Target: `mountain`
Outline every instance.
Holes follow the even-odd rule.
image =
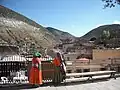
[[[92,30],[80,38],[83,38],[87,40],[89,40],[94,37],[97,38],[99,38],[101,34],[102,34],[104,30],[108,31],[112,34],[114,34],[114,37],[120,37],[120,24],[113,24],[109,25],[106,25],[100,26]]]
[[[68,33],[60,31],[58,31],[57,36],[56,33],[52,33],[57,31],[49,30],[47,30],[51,28],[47,28],[47,29],[42,26],[38,24],[34,21],[14,11],[5,7],[0,5],[0,43],[6,43],[10,45],[12,44],[14,45],[18,45],[22,47],[24,47],[26,44],[28,48],[32,46],[34,43],[35,47],[38,47],[42,49],[40,50],[47,48],[51,48],[57,43],[59,43],[61,37],[63,37],[67,38],[67,36],[71,36]],[[56,30],[58,29],[53,29]],[[60,32],[60,35],[59,33]]]
[[[0,6],[0,42],[4,42],[3,41],[8,43],[9,44],[27,43],[34,43],[36,45],[41,47],[42,48],[48,47],[53,45],[56,41],[55,36],[43,27],[35,22],[22,15],[7,8],[2,6]]]
[[[120,24],[113,24],[109,25],[104,25],[96,28],[92,30],[83,36],[79,38],[87,40],[89,41],[90,40],[96,40],[96,44],[100,44],[103,43],[107,45],[108,43],[110,46],[111,47],[120,47]],[[108,37],[103,34],[109,34],[109,37],[107,38]]]
[[[56,39],[61,41],[63,39],[64,40],[65,39],[69,39],[67,38],[74,40],[75,38],[76,37],[72,35],[67,32],[62,31],[51,27],[46,27],[46,29],[48,29],[51,33],[55,35]]]

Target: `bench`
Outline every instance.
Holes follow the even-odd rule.
[[[115,73],[117,72],[115,71],[97,71],[93,72],[89,72],[77,73],[72,73],[66,74],[66,78],[74,77],[78,76],[76,77],[80,76],[78,77],[83,77],[83,79],[86,75],[88,78],[87,80],[91,80],[93,83],[93,78],[94,80],[93,76],[97,78],[101,78],[103,76],[104,78],[104,75],[110,75],[109,78],[113,78],[116,79]]]

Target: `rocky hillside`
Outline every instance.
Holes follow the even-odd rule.
[[[51,31],[47,30],[50,28],[47,29],[33,21],[22,15],[16,12],[5,7],[0,5],[0,43],[5,43],[18,45],[23,47],[23,45],[27,45],[29,47],[34,44],[36,48],[37,47],[38,47],[42,49],[52,47],[56,44],[57,41],[59,44],[59,40],[57,39],[60,39],[58,35],[56,39],[56,34],[51,32]],[[65,34],[62,36],[66,35],[66,33],[62,33]]]
[[[32,43],[30,42],[34,43],[39,46],[44,47],[48,47],[52,45],[52,44],[56,42],[55,37],[52,33],[48,32],[45,28],[31,20],[22,15],[19,14],[9,9],[2,6],[0,6],[0,37],[1,41],[7,42],[7,43],[11,44],[26,43]]]

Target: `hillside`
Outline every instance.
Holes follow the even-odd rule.
[[[110,31],[110,33],[114,34],[114,37],[120,37],[120,25],[118,24],[112,24],[110,25],[104,25],[96,28],[92,30],[86,34],[82,37],[80,37],[88,40],[89,40],[94,37],[97,38],[99,38],[101,34],[102,34],[104,30],[106,30]]]
[[[109,25],[104,25],[94,29],[89,32],[83,36],[82,35],[81,39],[92,40],[93,38],[96,39],[96,44],[100,44],[102,37],[102,36],[104,32],[105,31],[109,32],[110,36],[109,34],[109,39],[104,39],[104,41],[105,43],[110,45],[110,47],[120,47],[120,25],[118,24],[113,24]],[[103,41],[102,42],[103,44]]]
[[[51,33],[55,35],[56,39],[60,40],[61,42],[61,39],[69,39],[67,38],[74,40],[75,38],[75,37],[67,32],[64,32],[60,30],[50,27],[46,27],[46,29],[48,29]]]
[[[32,45],[37,48],[37,47],[42,50],[44,50],[46,48],[50,48],[54,47],[54,45],[60,41],[60,37],[66,36],[65,38],[67,38],[67,35],[69,36],[69,34],[67,33],[62,32],[64,33],[61,32],[63,31],[58,31],[62,34],[56,36],[56,33],[51,33],[55,31],[48,30],[49,28],[47,29],[40,25],[35,22],[36,21],[31,20],[28,18],[16,12],[5,7],[0,5],[0,43],[5,43],[11,45],[19,45],[21,47],[25,47],[27,46],[28,51],[30,47],[34,47]]]
[[[55,45],[56,40],[54,35],[46,30],[45,28],[31,20],[22,15],[15,12],[9,9],[2,6],[0,6],[0,42],[5,42],[9,44],[14,44],[24,46],[21,44],[26,44],[30,46],[31,43],[34,43],[36,47],[40,47],[41,49],[44,48],[53,46],[54,43]]]

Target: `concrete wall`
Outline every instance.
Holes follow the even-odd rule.
[[[120,50],[112,49],[97,49],[99,50],[95,49],[93,51],[93,60],[104,60],[112,58],[120,58]]]
[[[110,66],[114,67],[115,70],[120,71],[116,69],[119,69],[120,63],[120,50],[114,49],[94,49],[93,52],[93,60],[91,60],[91,64],[97,64],[102,66],[102,68],[107,67],[105,66],[112,65]]]

